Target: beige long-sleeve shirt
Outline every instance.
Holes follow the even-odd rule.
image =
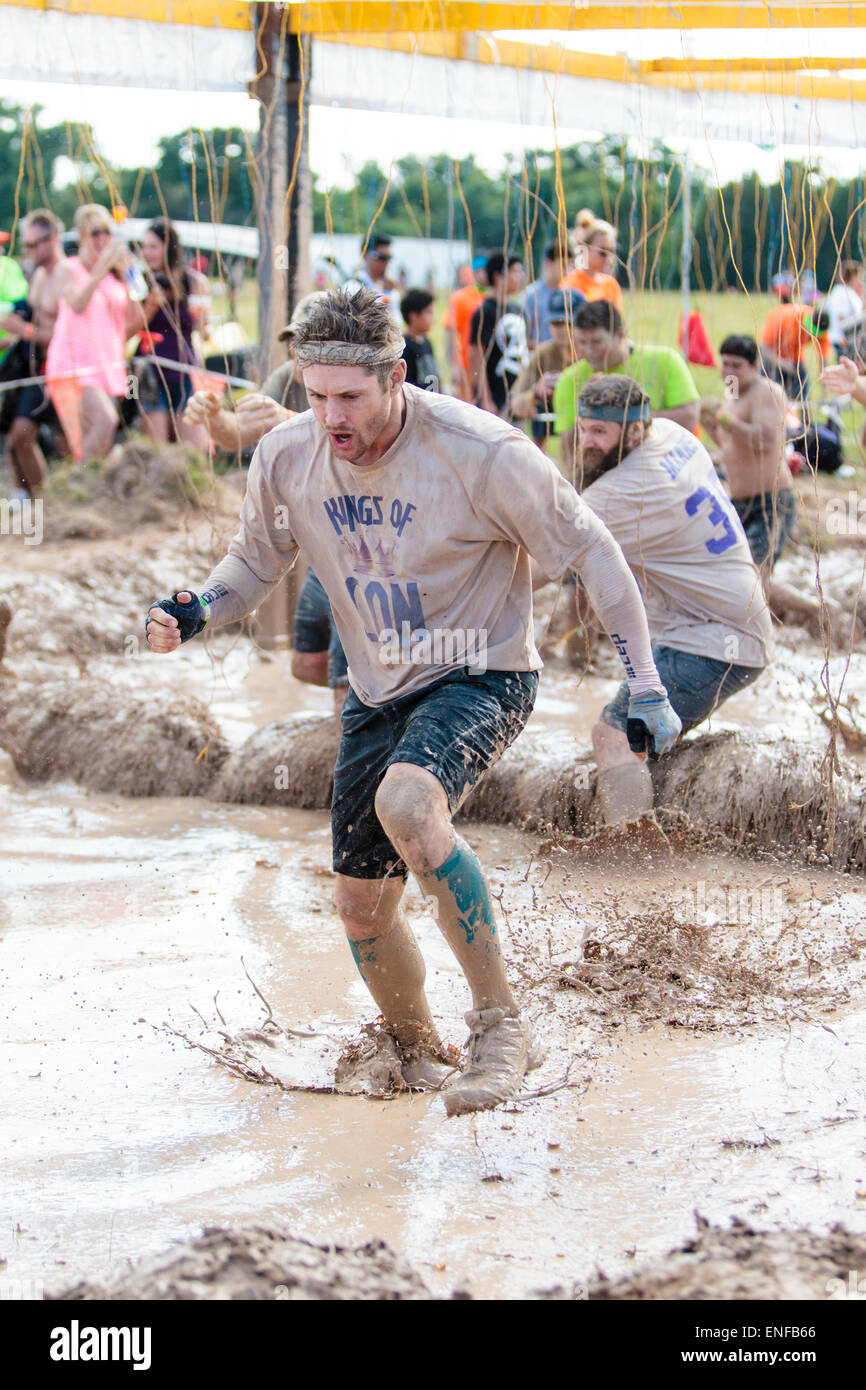
[[[582,493],[585,502],[604,521],[619,542],[640,586],[654,641],[688,652],[748,667],[764,667],[772,658],[774,647],[772,621],[759,574],[737,514],[720,485],[707,452],[693,434],[671,420],[655,419],[643,443]]]
[[[530,553],[552,578],[576,568],[621,657],[634,693],[658,685],[645,614],[635,582],[616,541],[557,469],[523,434],[494,416],[454,399],[406,386],[406,419],[397,440],[376,464],[362,467],[334,457],[326,434],[310,411],[274,428],[260,443],[252,461],[238,531],[204,587],[213,627],[234,621],[256,608],[303,550],[328,594],[337,628],[348,657],[350,682],[363,703],[376,707],[427,685],[450,670],[467,665],[503,670],[531,670],[542,666],[533,638]]]

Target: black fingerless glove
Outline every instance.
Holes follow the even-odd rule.
[[[154,602],[150,607],[160,608],[176,619],[182,643],[186,642],[201,632],[208,623],[207,605],[193,591],[183,590],[191,595],[188,603],[179,603],[177,591],[169,598]]]

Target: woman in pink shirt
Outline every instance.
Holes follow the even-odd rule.
[[[65,262],[59,276],[59,312],[45,362],[50,391],[76,458],[103,458],[110,449],[118,423],[117,400],[126,394],[128,377],[124,354],[126,339],[146,326],[139,305],[130,298],[121,276],[127,260],[127,249],[116,236],[116,228],[108,209],[92,203],[78,208],[73,221],[79,237],[78,254]]]

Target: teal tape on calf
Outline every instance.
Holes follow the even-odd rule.
[[[355,941],[349,938],[349,943],[353,958],[362,978],[366,979],[364,972],[364,965],[374,964],[376,960],[376,937],[359,941]]]
[[[458,837],[453,851],[442,865],[424,878],[432,877],[441,882],[445,882],[453,894],[458,910],[460,924],[466,936],[467,944],[472,944],[478,931],[486,928],[490,936],[495,937],[496,931],[491,902],[479,860],[469,845]]]

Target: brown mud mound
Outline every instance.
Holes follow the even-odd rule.
[[[721,733],[683,742],[673,755],[653,767],[657,804],[685,813],[695,823],[707,823],[718,828],[738,847],[793,851],[811,861],[821,860],[841,869],[866,869],[866,780],[861,769],[852,762],[841,758],[833,771],[826,741],[794,741],[753,734]]]
[[[0,747],[10,754],[20,775],[31,780],[56,780],[71,779],[92,790],[139,797],[203,795],[229,752],[226,744],[204,707],[194,700],[157,700],[108,687],[104,682],[83,678],[76,681],[0,684]]]
[[[789,852],[800,859],[844,869],[866,869],[866,777],[857,763],[839,758],[834,764],[825,741],[795,741],[762,734],[728,732],[687,739],[652,768],[660,827],[667,812],[683,818],[674,838],[698,834],[704,825],[734,847],[775,854]],[[231,756],[214,724],[191,701],[188,707],[201,731],[190,739],[176,720],[167,724],[171,738],[205,764],[192,779],[184,768],[178,777],[166,779],[164,770],[143,780],[152,790],[139,791],[141,770],[128,767],[125,727],[135,731],[145,713],[156,724],[162,717],[138,698],[120,689],[101,693],[92,727],[101,724],[97,754],[107,734],[122,733],[113,776],[110,757],[100,757],[97,778],[77,745],[65,756],[53,725],[40,716],[46,698],[58,717],[66,703],[70,728],[77,728],[83,717],[80,682],[45,689],[0,683],[0,745],[12,753],[21,772],[30,777],[69,776],[101,790],[143,795],[201,793],[229,802],[325,809],[330,805],[340,725],[333,717],[301,716],[261,728]],[[468,819],[516,826],[522,830],[551,835],[585,835],[599,830],[594,794],[595,772],[589,752],[576,752],[571,735],[528,731],[488,773],[462,809]],[[87,649],[87,629],[75,618],[73,596],[66,595],[77,638]],[[9,720],[9,708],[22,709],[34,705],[21,731]],[[117,643],[133,619],[128,604],[117,616]],[[90,636],[104,648],[106,634],[102,618]],[[135,625],[140,630],[142,609],[135,607]],[[50,609],[52,593],[45,593],[45,606]]]
[[[803,1228],[778,1232],[760,1232],[735,1217],[729,1230],[717,1228],[698,1216],[698,1236],[646,1267],[616,1281],[602,1275],[589,1285],[589,1300],[710,1300],[714,1301],[759,1300],[825,1300],[834,1295],[841,1298],[848,1287],[849,1270],[862,1270],[866,1261],[866,1240],[837,1223],[826,1235]]]
[[[299,1239],[283,1226],[254,1224],[236,1228],[206,1227],[200,1237],[180,1242],[168,1251],[144,1261],[107,1284],[81,1282],[48,1298],[65,1301],[100,1300],[272,1300],[420,1300],[432,1297],[418,1274],[382,1241],[372,1241],[361,1247],[321,1246]]]
[[[194,450],[179,444],[157,445],[141,438],[114,449],[105,464],[73,465],[53,471],[44,496],[43,521],[44,540],[51,542],[128,537],[135,527],[157,522],[170,528],[180,525],[185,511],[215,504],[221,487],[208,462]]]
[[[466,801],[463,812],[469,820],[516,825],[521,828],[539,831],[559,830],[567,833],[592,825],[596,771],[592,752],[575,749],[574,738],[568,734],[528,730],[508,749]]]
[[[135,563],[105,547],[83,559],[79,551],[66,551],[56,556],[52,574],[38,569],[22,572],[22,566],[0,565],[0,602],[8,607],[7,657],[10,675],[27,659],[54,660],[68,656],[83,666],[90,656],[112,655],[122,657],[146,651],[145,621],[149,604],[172,591],[190,569],[207,572],[208,560],[200,544],[190,543],[180,547],[162,546],[162,553],[136,557]]]
[[[111,654],[121,656],[135,644],[144,648],[146,607],[156,591],[148,584],[146,598],[128,585],[116,590],[113,577],[102,586],[99,573],[94,572],[71,578],[43,575],[28,576],[26,580],[4,584],[4,596],[11,609],[8,637],[8,655],[11,667],[16,656],[43,658],[69,657],[82,664],[92,655]]]
[[[228,802],[291,806],[303,809],[326,809],[330,807],[333,785],[333,774],[340,734],[339,721],[332,717],[301,716],[270,725],[254,734],[227,760],[210,792],[211,798]]]

